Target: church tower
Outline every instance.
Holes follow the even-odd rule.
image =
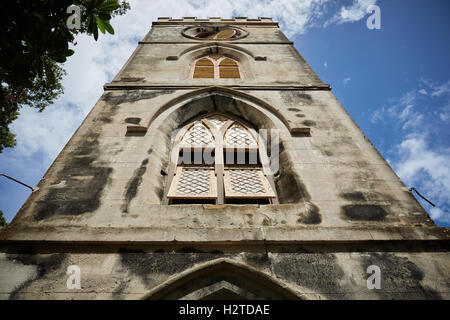
[[[0,299],[414,299],[449,299],[449,229],[437,227],[335,98],[328,84],[323,83],[271,18],[238,18],[233,19],[185,17],[181,19],[159,18],[114,79],[104,86],[104,93],[47,172],[8,228],[0,233]]]

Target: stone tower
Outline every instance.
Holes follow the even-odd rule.
[[[0,298],[7,299],[260,299],[355,299],[450,298],[448,239],[450,230],[437,227],[332,94],[329,85],[325,85],[270,18],[199,19],[186,17],[182,19],[159,18],[112,82],[104,85],[104,93],[57,158],[8,228],[0,233]],[[368,281],[379,288],[368,288]]]

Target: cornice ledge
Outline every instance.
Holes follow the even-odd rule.
[[[437,243],[446,245],[448,250],[450,243],[450,229],[438,227],[375,227],[371,228],[359,227],[326,227],[308,226],[293,228],[285,228],[261,226],[256,226],[243,229],[223,228],[219,233],[217,228],[192,228],[188,229],[177,227],[135,227],[131,228],[121,227],[87,227],[77,226],[55,227],[46,226],[32,227],[21,226],[8,229],[0,232],[0,246],[4,247],[15,244],[36,243],[78,243],[82,244],[99,243],[158,244],[194,243],[199,244],[236,244],[240,243],[253,244],[269,243],[274,244],[290,244],[294,245],[309,244],[338,244],[351,243],[355,244],[370,243],[390,243],[407,241],[413,243]]]
[[[132,83],[128,82],[124,83],[119,81],[115,82],[107,83],[104,86],[104,90],[134,90],[138,89],[145,90],[163,90],[165,89],[170,90],[177,89],[181,90],[198,89],[208,87],[208,85],[152,85],[140,83]],[[233,89],[244,90],[302,90],[306,91],[311,90],[321,90],[330,91],[332,87],[328,84],[314,85],[270,85],[251,85],[247,86],[243,85],[221,85],[219,86]]]

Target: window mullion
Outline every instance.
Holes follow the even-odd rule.
[[[223,146],[223,134],[225,129],[224,125],[220,131],[220,129],[216,131],[216,138],[215,165],[216,169],[217,181],[218,185],[217,190],[218,197],[217,202],[219,204],[225,204],[224,185],[224,169]]]
[[[217,60],[213,60],[214,68],[214,77],[215,79],[219,79],[220,77],[219,64]]]

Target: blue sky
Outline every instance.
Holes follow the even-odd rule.
[[[208,17],[213,16],[246,16],[250,17],[269,16],[280,22],[281,27],[322,80],[332,86],[333,92],[359,126],[408,187],[415,187],[437,205],[436,209],[419,199],[436,223],[441,226],[450,226],[450,71],[449,53],[450,49],[450,1],[446,0],[341,0],[280,0],[274,1],[234,0],[207,1],[203,0],[131,0],[132,10],[124,16],[115,18],[112,22],[117,34],[113,36],[102,36],[98,43],[83,35],[77,37],[76,54],[65,64],[68,74],[64,80],[65,94],[41,114],[23,107],[21,116],[11,128],[17,134],[18,146],[13,149],[6,149],[0,156],[0,173],[6,173],[33,186],[37,184],[55,158],[102,93],[102,86],[115,75],[158,16],[171,16],[175,18],[186,16]],[[9,222],[30,194],[29,190],[8,180],[0,178],[0,208]],[[381,30],[368,30],[366,8],[374,3],[381,8]]]

